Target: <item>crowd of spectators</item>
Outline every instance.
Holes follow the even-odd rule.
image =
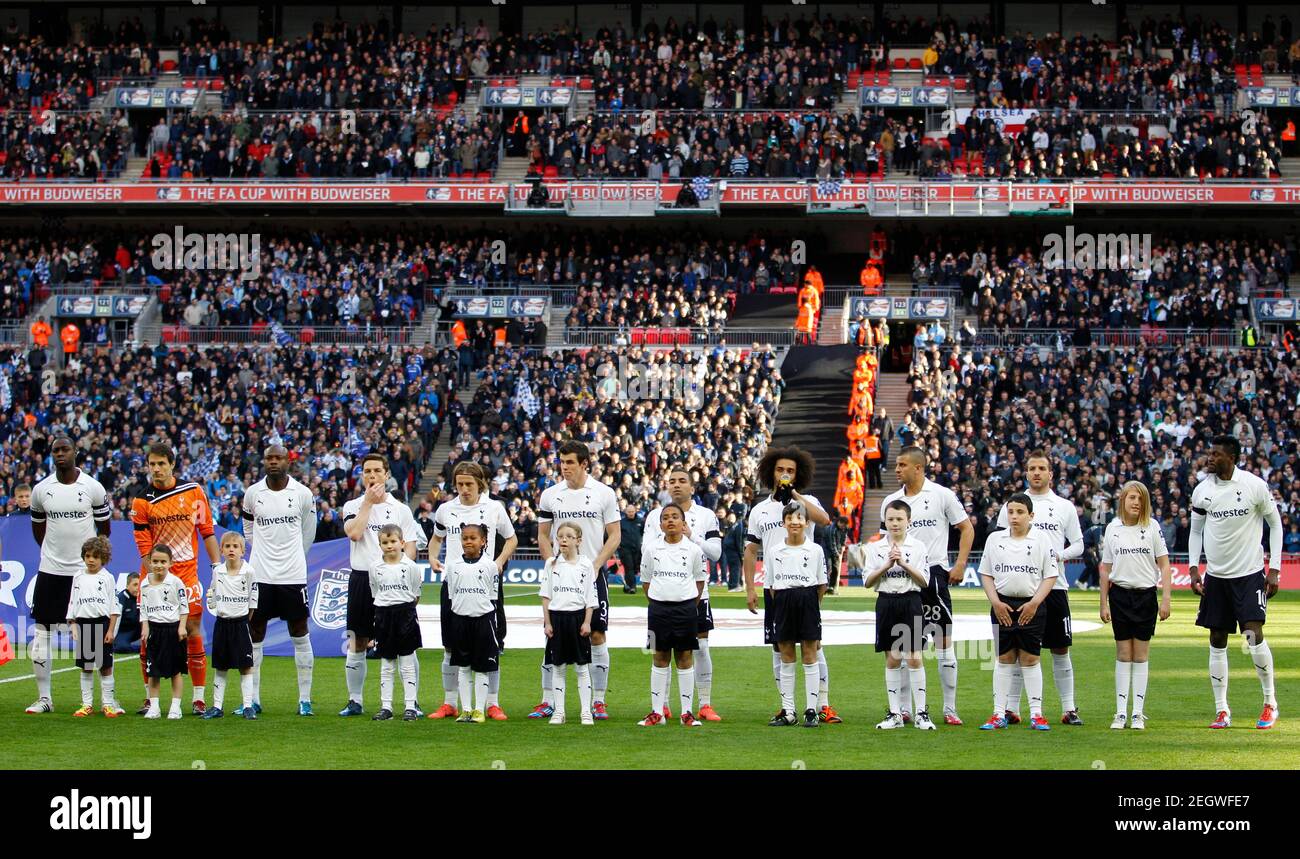
[[[452,457],[443,470],[444,488],[450,489],[450,473],[458,461],[471,460],[484,464],[492,478],[491,493],[506,503],[523,545],[536,545],[536,499],[546,487],[561,479],[554,449],[567,437],[585,442],[592,451],[592,475],[613,486],[626,517],[640,518],[664,499],[664,479],[670,466],[686,465],[696,478],[696,500],[717,513],[724,533],[742,524],[758,489],[755,467],[769,444],[784,385],[772,348],[718,348],[702,353],[599,347],[545,355],[533,350],[500,350],[488,356],[473,402],[451,429]],[[519,379],[523,378],[528,396],[521,397]]]
[[[914,287],[945,287],[962,290],[964,304],[977,314],[981,330],[1094,328],[1111,329],[1150,325],[1167,328],[1230,328],[1249,317],[1251,297],[1285,290],[1296,261],[1294,240],[1243,235],[1208,239],[1182,239],[1158,235],[1150,240],[1150,260],[1145,259],[1140,234],[1126,256],[1106,263],[1116,266],[1110,270],[1090,267],[1062,242],[1062,260],[1044,259],[1049,246],[1044,238],[1031,246],[1010,244],[1002,249],[991,243],[934,238],[931,248],[912,255],[911,278]]]
[[[990,46],[996,57],[988,58],[981,49],[975,52],[970,83],[980,107],[1040,107],[1155,111],[1185,108],[1214,109],[1223,104],[1228,110],[1239,83],[1237,69],[1258,64],[1263,72],[1289,72],[1300,67],[1300,40],[1293,41],[1291,21],[1284,15],[1278,25],[1269,16],[1262,30],[1236,35],[1214,22],[1206,23],[1198,16],[1177,24],[1167,15],[1160,23],[1148,17],[1136,28],[1122,20],[1118,39],[1112,44],[1079,35],[1067,40],[1058,34],[1045,34],[1040,40],[1031,33],[998,36]]]
[[[946,138],[921,141],[918,174],[929,179],[956,172],[998,180],[1100,178],[1243,178],[1266,179],[1278,176],[1282,155],[1281,145],[1266,115],[1247,119],[1236,113],[1226,117],[1180,111],[1163,118],[1139,115],[1063,114],[1039,114],[1028,119],[1022,131],[1005,135],[991,116],[982,119],[972,112],[964,125],[954,126]],[[1150,124],[1166,122],[1167,136],[1149,135]]]
[[[897,432],[902,444],[920,444],[928,451],[933,479],[956,490],[975,522],[977,547],[994,524],[1001,502],[1025,485],[1024,456],[1038,447],[1049,452],[1056,464],[1056,493],[1075,501],[1085,530],[1103,528],[1114,514],[1115,494],[1126,480],[1139,479],[1150,488],[1154,515],[1160,522],[1172,553],[1187,552],[1192,489],[1205,475],[1203,457],[1214,434],[1232,434],[1242,444],[1241,466],[1268,481],[1282,513],[1287,551],[1300,552],[1300,356],[1278,344],[1231,353],[1187,348],[1176,350],[970,350],[951,344],[917,353],[910,374],[909,410]]]
[[[353,113],[302,111],[248,112],[240,110],[219,114],[176,113],[169,126],[162,118],[150,133],[146,147],[151,159],[144,174],[151,178],[366,178],[402,180],[420,178],[490,175],[497,165],[501,123],[492,112],[484,112],[473,124],[462,111],[390,111]]]
[[[99,480],[112,495],[117,519],[128,516],[131,493],[145,482],[144,449],[155,438],[170,442],[178,451],[177,475],[205,486],[221,526],[241,530],[239,501],[245,488],[262,477],[261,457],[264,447],[277,441],[292,450],[294,474],[316,493],[321,524],[317,539],[342,537],[341,506],[356,493],[360,457],[373,450],[388,456],[392,471],[391,490],[401,499],[410,499],[444,422],[454,419],[461,407],[454,398],[457,355],[430,347],[399,350],[306,346],[197,349],[170,349],[165,345],[71,357],[61,371],[45,361],[41,351],[0,353],[0,510],[10,509],[16,485],[33,485],[49,471],[48,448],[55,434],[69,433],[78,445],[78,463]]]
[[[35,115],[29,111],[15,110],[8,112],[0,111],[0,180],[41,179],[98,179],[115,177],[124,169],[131,150],[132,133],[123,112],[115,111],[107,118],[98,113],[55,113],[47,111]]]

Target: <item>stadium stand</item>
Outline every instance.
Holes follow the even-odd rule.
[[[976,546],[992,526],[1005,493],[1024,484],[1023,458],[1033,448],[1047,449],[1058,464],[1056,492],[1075,501],[1087,529],[1110,521],[1116,489],[1127,479],[1139,479],[1150,488],[1155,517],[1160,520],[1171,552],[1186,553],[1190,519],[1190,488],[1199,480],[1200,455],[1208,438],[1221,433],[1234,435],[1241,443],[1245,468],[1270,482],[1288,533],[1300,523],[1296,405],[1300,400],[1300,361],[1294,351],[1273,348],[1228,352],[1193,349],[999,349],[946,344],[917,353],[909,377],[910,407],[897,432],[904,444],[918,443],[927,449],[940,482],[956,490],[977,524]]]

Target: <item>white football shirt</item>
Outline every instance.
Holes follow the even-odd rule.
[[[255,582],[279,585],[305,585],[307,581],[307,552],[314,540],[317,521],[314,497],[310,489],[290,476],[285,488],[278,491],[270,490],[265,477],[249,487],[244,497],[242,514],[245,522],[245,538],[251,546],[249,563],[255,571]]]
[[[878,593],[899,594],[922,590],[914,579],[895,563],[876,582],[874,586]],[[913,536],[907,535],[900,546],[903,561],[923,574],[928,584],[929,578],[929,568],[926,563],[928,556],[927,547]],[[866,576],[877,570],[887,562],[893,545],[890,541],[890,537],[887,535],[883,538],[865,544],[865,563],[863,575],[865,581]]]
[[[1110,579],[1113,584],[1132,589],[1144,589],[1160,586],[1160,571],[1155,560],[1169,554],[1160,525],[1153,517],[1147,526],[1126,525],[1117,517],[1107,525],[1102,542],[1101,562],[1111,565]]]
[[[649,584],[648,599],[665,602],[682,602],[696,599],[699,593],[697,583],[706,580],[702,549],[691,540],[681,539],[674,545],[661,536],[642,552],[640,569],[641,581]]]
[[[538,520],[551,522],[550,537],[554,551],[558,552],[558,527],[567,522],[572,522],[581,529],[582,537],[579,547],[579,553],[594,563],[605,543],[605,529],[607,525],[619,523],[621,517],[616,494],[609,486],[588,475],[583,486],[572,490],[564,480],[547,488],[541,495],[538,510]]]
[[[388,563],[381,560],[370,568],[369,577],[372,596],[376,607],[404,605],[419,601],[423,580],[419,566],[403,554],[397,563]]]
[[[1024,598],[1030,598],[1034,595],[1043,579],[1057,576],[1057,564],[1051,548],[1045,538],[1031,529],[1024,538],[1014,538],[1009,530],[997,531],[989,535],[984,548],[979,569],[980,575],[993,578],[996,591],[1002,596]]]
[[[117,598],[114,577],[102,569],[98,574],[80,573],[74,576],[66,618],[71,619],[92,619],[107,618],[121,613],[121,605]]]
[[[178,623],[183,613],[188,615],[189,607],[189,599],[188,590],[182,581],[172,573],[167,573],[162,582],[155,584],[150,581],[150,575],[143,576],[140,581],[141,619],[151,623]]]
[[[250,609],[251,588],[254,578],[251,566],[245,561],[237,574],[228,571],[225,563],[218,564],[214,569],[205,597],[207,611],[216,617],[228,619],[248,618]]]
[[[1270,558],[1273,569],[1280,567],[1282,544],[1282,529],[1280,515],[1267,483],[1256,475],[1235,467],[1232,476],[1226,482],[1212,475],[1197,485],[1192,494],[1192,534],[1189,543],[1189,565],[1199,566],[1202,545],[1205,552],[1205,574],[1223,578],[1238,578],[1258,573],[1266,567],[1262,544],[1264,521],[1270,525]]]
[[[418,545],[423,538],[423,531],[416,522],[409,506],[397,500],[392,494],[388,494],[382,503],[371,506],[366,527],[360,540],[351,541],[350,552],[350,565],[353,570],[369,571],[373,565],[383,560],[378,540],[379,531],[388,524],[397,524],[402,530],[402,542],[414,542]],[[347,501],[342,508],[344,524],[358,516],[364,499],[359,497]]]
[[[479,617],[495,612],[494,601],[498,593],[499,575],[495,562],[485,550],[478,560],[472,561],[462,558],[447,565],[446,570],[445,585],[448,589],[453,613],[465,617]]]
[[[56,474],[51,474],[36,484],[31,493],[30,512],[32,523],[46,523],[46,533],[40,548],[39,572],[63,576],[74,576],[85,570],[81,558],[81,548],[85,541],[96,536],[95,521],[108,521],[111,517],[111,508],[107,493],[102,485],[79,469],[76,479],[70,484],[61,484]]]
[[[697,503],[693,503],[684,515],[691,534],[690,540],[702,550],[702,562],[707,582],[707,561],[718,561],[721,556],[722,548],[720,525],[714,512]],[[647,517],[642,539],[642,555],[653,550],[654,545],[664,545],[664,540],[661,525],[662,506],[656,506]],[[700,599],[707,601],[709,596],[707,587]]]
[[[778,546],[783,545],[787,535],[782,514],[785,505],[770,496],[753,506],[747,518],[746,533],[746,543],[757,543],[760,548],[760,556],[763,561],[763,588],[771,589],[768,559]],[[813,495],[802,495],[806,503],[824,512],[824,507]],[[805,539],[812,542],[815,538],[815,524],[809,521],[805,529]]]
[[[949,533],[951,528],[968,519],[967,513],[955,493],[950,489],[925,479],[918,494],[909,497],[905,495],[906,488],[902,487],[884,498],[880,508],[880,533],[885,534],[883,526],[886,508],[894,499],[901,499],[910,506],[912,512],[907,535],[915,537],[927,547],[927,567],[939,566],[949,570]]]
[[[1033,505],[1031,528],[1046,538],[1060,562],[1082,556],[1084,548],[1083,538],[1077,509],[1071,500],[1063,498],[1050,490],[1042,494],[1027,493]],[[1060,564],[1054,590],[1068,590],[1069,584],[1064,574],[1064,565]],[[1009,529],[1009,524],[1005,502],[1000,509],[996,524],[998,528]]]
[[[486,527],[488,533],[483,554],[495,559],[497,538],[508,539],[515,536],[515,530],[504,505],[498,500],[481,494],[478,504],[465,506],[458,497],[439,506],[435,514],[434,534],[443,540],[444,548],[443,564],[449,564],[462,558],[460,534],[464,524],[480,524]]]
[[[824,553],[820,546],[809,537],[805,537],[803,544],[792,546],[782,541],[765,560],[765,568],[769,574],[767,584],[773,591],[824,585],[828,583]]]
[[[594,609],[599,607],[595,586],[595,573],[590,561],[578,554],[576,561],[570,562],[561,557],[550,559],[545,563],[541,578],[540,596],[551,600],[549,608],[553,611],[577,611],[590,607]]]

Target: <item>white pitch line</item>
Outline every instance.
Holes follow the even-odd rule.
[[[0,684],[36,679],[36,674],[29,674],[11,678],[0,679]],[[72,666],[59,669],[55,669],[51,671],[51,675],[65,672],[78,670],[76,666]]]

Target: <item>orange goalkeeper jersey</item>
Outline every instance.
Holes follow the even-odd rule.
[[[147,557],[156,544],[166,545],[173,554],[172,572],[188,584],[193,584],[191,579],[197,577],[197,559],[200,539],[214,535],[214,522],[209,502],[203,489],[194,482],[177,483],[170,489],[160,489],[150,484],[146,490],[133,499],[131,517],[134,527],[134,536],[142,558],[142,573],[147,572]]]

